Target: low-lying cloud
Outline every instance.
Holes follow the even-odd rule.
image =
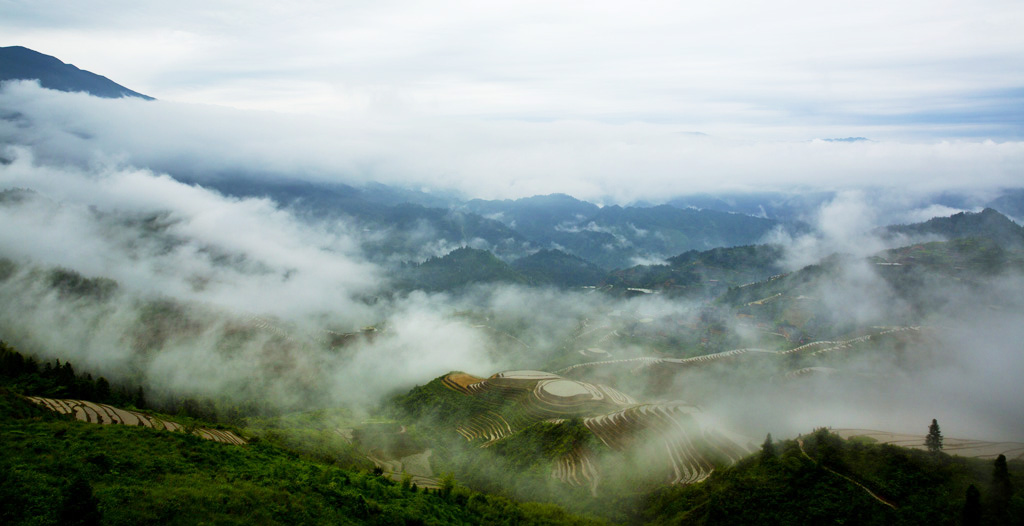
[[[746,140],[685,134],[671,124],[634,123],[612,124],[581,120],[533,121],[404,115],[399,117],[356,112],[310,117],[156,101],[102,99],[41,89],[31,82],[6,82],[0,90],[0,141],[32,147],[41,163],[119,162],[201,182],[228,176],[290,177],[359,184],[371,181],[410,187],[457,190],[467,197],[511,198],[560,192],[600,203],[660,202],[675,195],[711,191],[886,188],[899,195],[927,195],[949,190],[989,193],[1017,184],[1024,161],[1024,143],[962,140],[922,142],[874,141],[851,142]]]
[[[675,134],[661,126],[459,121],[440,124],[429,120],[407,123],[313,120],[158,102],[107,100],[43,90],[30,83],[9,83],[0,88],[1,189],[22,188],[27,192],[8,192],[0,207],[0,253],[18,268],[0,281],[0,330],[18,346],[46,358],[61,357],[102,374],[142,381],[157,393],[269,399],[283,407],[367,403],[455,369],[485,375],[502,369],[568,365],[575,339],[617,358],[653,352],[644,341],[700,324],[705,305],[658,296],[616,300],[600,294],[505,286],[469,288],[464,294],[389,294],[385,268],[368,260],[359,248],[375,238],[340,219],[309,224],[268,200],[229,198],[200,186],[224,176],[299,177],[355,183],[369,180],[460,189],[468,195],[512,197],[554,191],[623,202],[686,190],[754,187],[765,179],[778,186],[848,188],[809,217],[814,232],[785,240],[787,269],[795,270],[840,251],[851,257],[829,283],[810,292],[833,317],[857,325],[886,325],[909,308],[863,257],[891,245],[870,233],[885,216],[858,186],[925,184],[923,192],[961,188],[966,171],[982,174],[969,182],[980,194],[1010,183],[1024,160],[1021,143],[744,143]],[[953,283],[932,293],[947,306],[925,322],[938,339],[931,352],[906,364],[882,355],[847,365],[858,374],[879,373],[870,380],[822,380],[811,391],[767,396],[735,386],[704,409],[736,422],[749,415],[747,428],[791,432],[819,425],[847,426],[876,424],[911,431],[937,417],[951,435],[1015,438],[1024,433],[1011,402],[1022,396],[1011,371],[1019,371],[1020,280],[999,275],[1000,282],[973,288]],[[66,296],[48,283],[47,271],[56,267],[117,281],[117,290],[104,298]],[[722,323],[742,343],[754,343],[761,332],[733,320]],[[665,399],[700,391],[693,385],[660,393]],[[185,185],[170,175],[185,175],[201,184]],[[627,341],[617,331],[625,326],[638,335]],[[429,247],[430,232],[422,232],[427,252],[447,247]],[[895,191],[891,209],[908,201]]]

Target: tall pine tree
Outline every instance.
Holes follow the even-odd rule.
[[[1000,454],[994,462],[992,478],[991,495],[991,510],[996,524],[1010,524],[1010,503],[1013,493],[1013,487],[1008,470],[1007,461],[1005,455]]]
[[[936,419],[933,419],[926,437],[925,444],[929,452],[933,453],[937,453],[941,451],[943,447],[943,440],[939,426]]]
[[[761,463],[768,463],[774,460],[776,456],[776,452],[772,438],[770,433],[768,433],[764,442],[761,449],[761,458],[760,456]]]

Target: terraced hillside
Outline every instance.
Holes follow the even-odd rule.
[[[688,484],[705,480],[714,470],[717,463],[736,463],[755,449],[748,438],[701,425],[700,410],[696,407],[683,404],[660,403],[635,405],[617,412],[584,419],[584,424],[606,445],[614,451],[624,451],[638,447],[663,449],[672,472],[668,482],[675,484]]]
[[[116,424],[134,426],[141,426],[169,431],[186,432],[186,428],[179,423],[158,418],[143,412],[117,408],[109,405],[95,403],[84,400],[46,398],[29,395],[28,400],[57,413],[73,415],[75,419],[85,422],[101,424]],[[238,445],[243,445],[247,443],[244,439],[231,431],[208,428],[197,428],[191,433],[204,439]]]
[[[484,447],[539,421],[580,417],[613,410],[637,403],[632,398],[610,387],[569,380],[548,372],[523,370],[500,372],[486,379],[477,379],[464,373],[453,373],[441,378],[442,384],[450,389],[486,401],[487,409],[474,415],[466,422],[457,427],[456,431],[470,441],[483,440]]]
[[[471,446],[506,450],[541,434],[551,477],[571,486],[587,487],[593,495],[597,495],[606,465],[629,457],[638,471],[659,482],[688,484],[705,479],[719,466],[736,462],[756,448],[749,439],[709,427],[698,408],[678,402],[643,403],[609,386],[574,380],[544,371],[519,370],[501,372],[484,379],[456,371],[414,391],[410,398],[423,401],[428,391],[435,407],[441,407],[447,423]],[[579,439],[580,432],[591,438]]]
[[[519,468],[528,470],[546,469],[552,478],[572,487],[588,488],[596,496],[616,478],[623,478],[623,464],[640,485],[649,481],[687,485],[707,479],[715,470],[735,463],[759,448],[755,440],[711,426],[712,418],[696,405],[714,401],[719,384],[725,390],[732,380],[766,385],[802,381],[809,377],[838,375],[841,381],[864,373],[856,368],[861,356],[899,351],[908,342],[927,337],[919,326],[877,327],[838,339],[808,342],[785,349],[748,347],[684,358],[656,356],[598,360],[571,365],[557,371],[525,370],[504,371],[486,378],[455,371],[409,393],[400,403],[410,415],[440,424],[440,428],[463,438],[465,446],[504,455],[532,457],[530,462],[518,462]],[[677,392],[687,400],[645,403],[637,393],[655,398]],[[712,385],[665,390],[657,386],[687,381]],[[610,380],[629,390],[629,394],[602,382]],[[716,382],[702,382],[710,374]],[[558,444],[549,447],[543,441]]]

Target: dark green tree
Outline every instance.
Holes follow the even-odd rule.
[[[941,451],[943,447],[943,440],[940,429],[936,419],[933,419],[926,437],[925,444],[929,452],[933,453],[937,453]]]
[[[1008,470],[1007,461],[1005,455],[1001,454],[994,460],[991,491],[991,510],[996,524],[1010,524],[1010,503],[1013,493],[1013,487]]]
[[[143,388],[140,385],[137,389],[132,401],[132,403],[136,408],[141,409],[146,408],[146,402]]]
[[[982,514],[981,499],[980,492],[972,483],[966,491],[966,497],[962,513],[961,525],[965,526],[980,526],[982,522]]]
[[[101,376],[95,383],[95,395],[98,401],[102,402],[106,402],[110,399],[111,391],[109,383],[106,378]]]
[[[439,491],[442,497],[447,498],[449,497],[456,486],[455,476],[450,472],[446,472],[441,476],[439,481],[440,485]]]
[[[774,460],[776,456],[776,450],[770,433],[768,433],[764,442],[762,445],[760,459],[762,463],[766,463],[770,462]]]
[[[100,524],[101,516],[98,506],[98,501],[94,495],[91,486],[83,478],[77,477],[71,481],[66,489],[60,511],[60,525],[92,526]]]

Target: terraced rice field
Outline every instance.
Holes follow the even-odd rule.
[[[73,415],[75,419],[86,422],[101,424],[116,424],[134,426],[142,426],[161,430],[184,432],[185,428],[178,423],[157,418],[142,412],[122,409],[104,404],[99,404],[83,400],[65,399],[54,399],[38,397],[26,397],[29,401],[53,411],[63,414]],[[231,431],[206,428],[198,428],[193,431],[194,435],[209,440],[237,445],[243,445],[248,442]]]
[[[468,395],[496,394],[503,402],[475,415],[455,430],[469,441],[481,441],[480,447],[486,447],[537,422],[560,423],[569,418],[581,418],[584,425],[604,444],[614,451],[623,452],[641,448],[646,451],[654,451],[656,469],[666,469],[670,483],[688,484],[702,480],[710,475],[716,462],[735,462],[757,449],[748,439],[701,426],[698,408],[680,403],[640,404],[633,398],[610,387],[572,380],[544,371],[507,371],[470,384],[459,372],[442,380],[444,386]],[[600,479],[599,470],[588,451],[576,450],[555,462],[552,476],[572,486],[589,486],[594,494]]]
[[[699,410],[692,406],[681,404],[645,404],[624,409],[617,412],[584,419],[584,425],[589,429],[606,445],[613,450],[622,451],[635,447],[657,448],[663,449],[672,473],[670,483],[689,484],[702,481],[714,471],[714,458],[734,463],[756,450],[756,446],[745,438],[701,426],[698,418]]]
[[[483,379],[464,373],[453,373],[444,377],[442,381],[446,387],[465,393],[469,393],[468,387],[483,380]]]
[[[882,336],[901,332],[910,331],[919,332],[921,327],[915,326],[909,327],[900,327],[888,329],[883,331],[844,341],[840,342],[835,342],[835,345],[822,348],[811,353],[810,356],[820,356],[827,353],[849,349],[860,343],[865,343],[875,338]]]
[[[1016,442],[995,442],[943,437],[943,453],[973,458],[994,459],[1002,453],[1009,460],[1019,459],[1024,461],[1024,443]],[[889,444],[915,449],[926,450],[925,441],[925,435],[902,434],[883,431],[862,429],[837,429],[832,431],[845,439],[856,437],[867,437],[875,440],[880,443]]]
[[[429,459],[432,454],[432,450],[428,449],[418,453],[395,459],[383,459],[369,454],[367,458],[383,470],[383,474],[394,481],[399,482],[408,474],[411,478],[410,482],[420,487],[435,489],[440,488],[440,481],[435,477],[431,468]]]
[[[571,486],[589,486],[592,495],[597,496],[597,490],[600,480],[600,474],[589,454],[581,450],[577,450],[557,461],[551,476]]]
[[[467,422],[457,427],[456,431],[468,440],[483,440],[485,447],[538,421],[562,418],[579,417],[603,413],[636,403],[632,398],[610,387],[574,381],[546,371],[503,371],[485,379],[479,379],[463,373],[454,373],[442,378],[442,384],[451,389],[472,396],[487,394],[496,395],[501,402],[494,405],[493,409],[475,415]]]
[[[790,380],[816,375],[828,376],[837,373],[836,369],[825,367],[807,367],[785,373],[784,378]]]
[[[742,348],[683,359],[643,357],[628,359],[610,360],[577,364],[565,368],[559,371],[559,374],[568,374],[588,368],[607,366],[624,365],[633,366],[633,372],[644,368],[659,365],[693,366],[706,365],[737,359],[745,355],[763,354],[768,355],[779,355],[777,351],[754,348]]]

